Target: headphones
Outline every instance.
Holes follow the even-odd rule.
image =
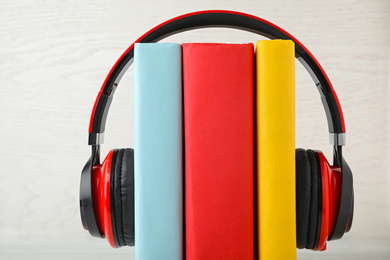
[[[350,230],[353,218],[354,202],[352,172],[342,154],[342,148],[346,143],[345,125],[342,110],[336,94],[329,79],[320,64],[304,45],[286,31],[271,23],[258,17],[243,13],[217,10],[189,13],[169,20],[155,27],[136,40],[122,55],[110,71],[98,95],[93,108],[89,128],[89,144],[92,148],[91,156],[82,170],[80,190],[80,210],[83,227],[93,236],[102,238],[106,237],[112,247],[117,248],[127,245],[134,246],[134,151],[130,149],[115,149],[110,151],[104,161],[100,164],[100,146],[104,140],[104,133],[107,116],[113,95],[120,80],[133,61],[135,43],[143,43],[156,42],[173,34],[198,28],[221,27],[233,28],[252,32],[273,39],[289,39],[295,43],[295,55],[312,77],[320,93],[328,124],[330,145],[333,145],[333,165],[330,165],[321,151],[312,150],[296,149],[296,210],[297,248],[303,249],[326,250],[326,241],[339,239]]]

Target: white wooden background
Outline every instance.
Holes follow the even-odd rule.
[[[390,139],[389,28],[390,2],[385,0],[312,1],[208,0],[186,1],[165,0],[121,1],[51,1],[47,0],[25,1],[1,0],[0,7],[0,239],[0,259],[133,259],[133,248],[111,249],[106,241],[92,238],[81,226],[78,201],[80,172],[90,153],[87,143],[87,131],[91,109],[99,89],[111,67],[122,53],[133,41],[150,28],[172,17],[189,12],[208,9],[227,9],[245,12],[262,17],[282,27],[303,42],[322,64],[333,83],[343,108],[348,135],[345,155],[354,172],[355,188],[355,215],[353,230],[341,240],[329,243],[327,251],[322,253],[298,250],[299,259],[390,259]],[[309,76],[297,62],[297,147],[321,149],[331,160],[331,148],[328,144],[326,120],[317,91]],[[132,82],[132,70],[123,79],[118,89],[109,115],[103,154],[113,147],[129,147],[133,145]],[[164,40],[178,42],[255,42],[260,38],[255,35],[230,29],[208,29],[184,33]]]

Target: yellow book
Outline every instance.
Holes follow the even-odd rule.
[[[257,42],[256,48],[257,98],[257,123],[258,201],[258,229],[259,256],[261,260],[289,260],[296,259],[296,218],[295,195],[295,56],[294,43],[289,40],[264,40]]]

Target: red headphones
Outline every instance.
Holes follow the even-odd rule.
[[[327,241],[341,238],[345,232],[349,231],[352,225],[354,201],[352,172],[342,155],[342,147],[346,142],[344,119],[339,101],[330,81],[321,66],[312,54],[306,49],[304,45],[284,30],[265,20],[248,14],[229,11],[202,11],[176,17],[157,26],[139,38],[136,42],[156,42],[168,36],[184,31],[207,27],[229,27],[252,32],[273,39],[289,39],[295,42],[295,55],[312,77],[320,93],[327,118],[330,136],[330,143],[334,147],[333,165],[329,164],[322,152],[313,150],[296,149],[296,208],[297,230],[297,247],[318,250],[325,250]],[[134,246],[134,158],[132,149],[117,149],[110,151],[103,163],[100,163],[100,146],[103,142],[105,125],[108,112],[115,90],[122,76],[133,61],[134,47],[133,43],[123,54],[110,71],[96,99],[91,116],[89,131],[89,144],[92,148],[92,154],[81,173],[80,198],[80,210],[83,227],[88,230],[92,236],[101,237],[106,237],[111,245],[116,248],[127,245]]]

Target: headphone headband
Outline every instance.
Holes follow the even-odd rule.
[[[139,42],[143,43],[156,42],[171,35],[181,32],[201,28],[220,27],[233,28],[252,32],[266,37],[272,39],[289,39],[295,42],[295,55],[312,77],[320,93],[327,119],[330,136],[330,142],[334,145],[345,145],[345,125],[342,110],[339,101],[330,81],[322,67],[312,54],[306,48],[306,47],[290,34],[277,26],[263,19],[244,13],[230,11],[212,10],[191,13],[176,17],[161,24],[155,27],[136,40],[122,55],[115,64],[106,78],[95,102],[90,121],[89,132],[89,145],[97,145],[102,143],[108,111],[116,88],[123,75],[132,63],[134,55],[134,44]]]

